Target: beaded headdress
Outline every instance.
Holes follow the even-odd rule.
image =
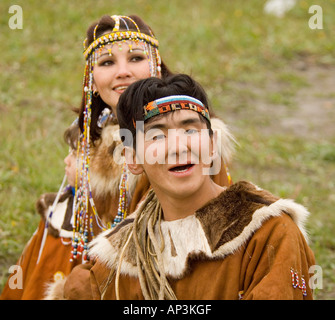
[[[158,48],[159,43],[149,28],[150,35],[143,33],[133,19],[127,16],[120,16],[114,15],[110,17],[115,21],[115,25],[111,33],[106,33],[97,38],[96,34],[99,24],[96,25],[93,32],[93,42],[89,45],[87,45],[87,37],[84,41],[84,56],[88,65],[91,61],[91,65],[95,64],[97,58],[105,47],[106,45],[128,41],[130,51],[132,51],[132,41],[143,46],[144,51],[147,55],[150,66],[150,73],[154,78],[161,70],[161,60]],[[120,30],[120,20],[124,23],[126,30]],[[128,25],[129,21],[135,27],[131,28],[137,30],[130,30]],[[110,49],[107,49],[109,54],[112,55]],[[85,79],[86,77],[86,71],[85,73]]]
[[[93,70],[98,58],[104,49],[107,49],[109,55],[112,55],[111,46],[115,44],[127,43],[131,53],[133,43],[142,46],[149,62],[150,75],[154,77],[158,75],[161,70],[161,60],[158,48],[158,41],[149,28],[150,35],[143,33],[133,19],[127,16],[122,16],[114,15],[110,17],[116,22],[113,30],[98,37],[96,35],[99,24],[96,25],[93,32],[93,42],[89,45],[86,38],[84,42],[84,56],[86,60],[83,83],[84,106],[83,131],[78,143],[77,158],[77,172],[74,205],[74,222],[73,247],[71,260],[76,259],[79,253],[82,257],[84,264],[88,259],[87,251],[89,234],[94,239],[93,228],[93,217],[89,212],[89,205],[91,207],[98,226],[103,230],[115,226],[122,221],[126,214],[127,202],[127,178],[128,170],[126,165],[123,166],[120,184],[120,194],[118,214],[111,225],[105,226],[100,219],[97,212],[92,195],[89,170],[90,166],[90,134],[93,88]],[[125,27],[120,31],[120,24],[122,20]],[[97,124],[101,127],[101,123]]]

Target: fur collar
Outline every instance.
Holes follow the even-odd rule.
[[[284,213],[288,214],[299,227],[305,236],[304,223],[308,215],[307,209],[291,200],[280,199],[248,182],[238,182],[227,189],[217,197],[195,212],[195,214],[183,219],[172,221],[162,221],[161,226],[165,246],[163,252],[163,259],[167,275],[173,278],[182,278],[188,270],[189,257],[201,256],[210,259],[219,259],[233,253],[249,240],[254,232],[260,228],[263,222],[271,217],[279,216]],[[123,247],[126,236],[132,226],[133,218],[146,204],[144,200],[137,210],[113,231],[108,230],[97,237],[90,245],[90,256],[97,258],[109,268],[115,268],[118,261],[118,255]],[[137,277],[136,256],[135,246],[131,239],[129,245],[125,251],[121,266],[121,273]],[[157,239],[159,239],[158,232],[156,228]]]
[[[99,197],[103,197],[107,195],[118,196],[119,192],[119,185],[122,172],[122,168],[124,161],[122,154],[123,147],[121,141],[119,131],[120,129],[118,125],[108,125],[102,129],[101,138],[100,138],[92,149],[91,172],[91,186],[95,196]],[[139,177],[128,172],[128,182],[130,195],[131,193],[132,195]]]
[[[226,124],[218,118],[212,118],[211,121],[211,126],[213,131],[218,133],[217,134],[217,147],[218,155],[222,158],[224,159],[225,163],[230,163],[232,158],[235,151],[235,146],[236,142],[234,137],[233,135]]]

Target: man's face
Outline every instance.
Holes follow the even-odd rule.
[[[197,192],[206,186],[206,182],[210,180],[210,176],[206,173],[211,164],[211,156],[213,152],[213,142],[208,130],[205,122],[201,121],[199,113],[189,110],[180,110],[152,118],[149,122],[144,125],[144,130],[143,137],[137,137],[137,165],[141,167],[148,177],[152,187],[158,196],[162,194],[179,198],[185,198]]]

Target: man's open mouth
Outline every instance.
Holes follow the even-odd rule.
[[[169,169],[169,171],[180,173],[185,172],[194,166],[194,164],[189,164],[185,165],[182,165],[176,166],[172,168]]]

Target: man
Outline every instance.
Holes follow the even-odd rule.
[[[164,79],[150,78],[131,85],[121,97],[118,106],[118,118],[126,150],[125,154],[129,170],[134,174],[146,174],[150,182],[152,189],[134,213],[113,230],[104,232],[91,243],[90,256],[93,262],[93,266],[74,270],[67,280],[64,296],[69,299],[204,299],[312,299],[312,291],[308,284],[310,266],[314,264],[314,256],[307,244],[304,223],[308,215],[306,209],[290,200],[280,199],[248,182],[238,182],[227,188],[216,185],[210,175],[218,154],[216,138],[211,129],[206,95],[200,85],[187,75],[177,75]]]

